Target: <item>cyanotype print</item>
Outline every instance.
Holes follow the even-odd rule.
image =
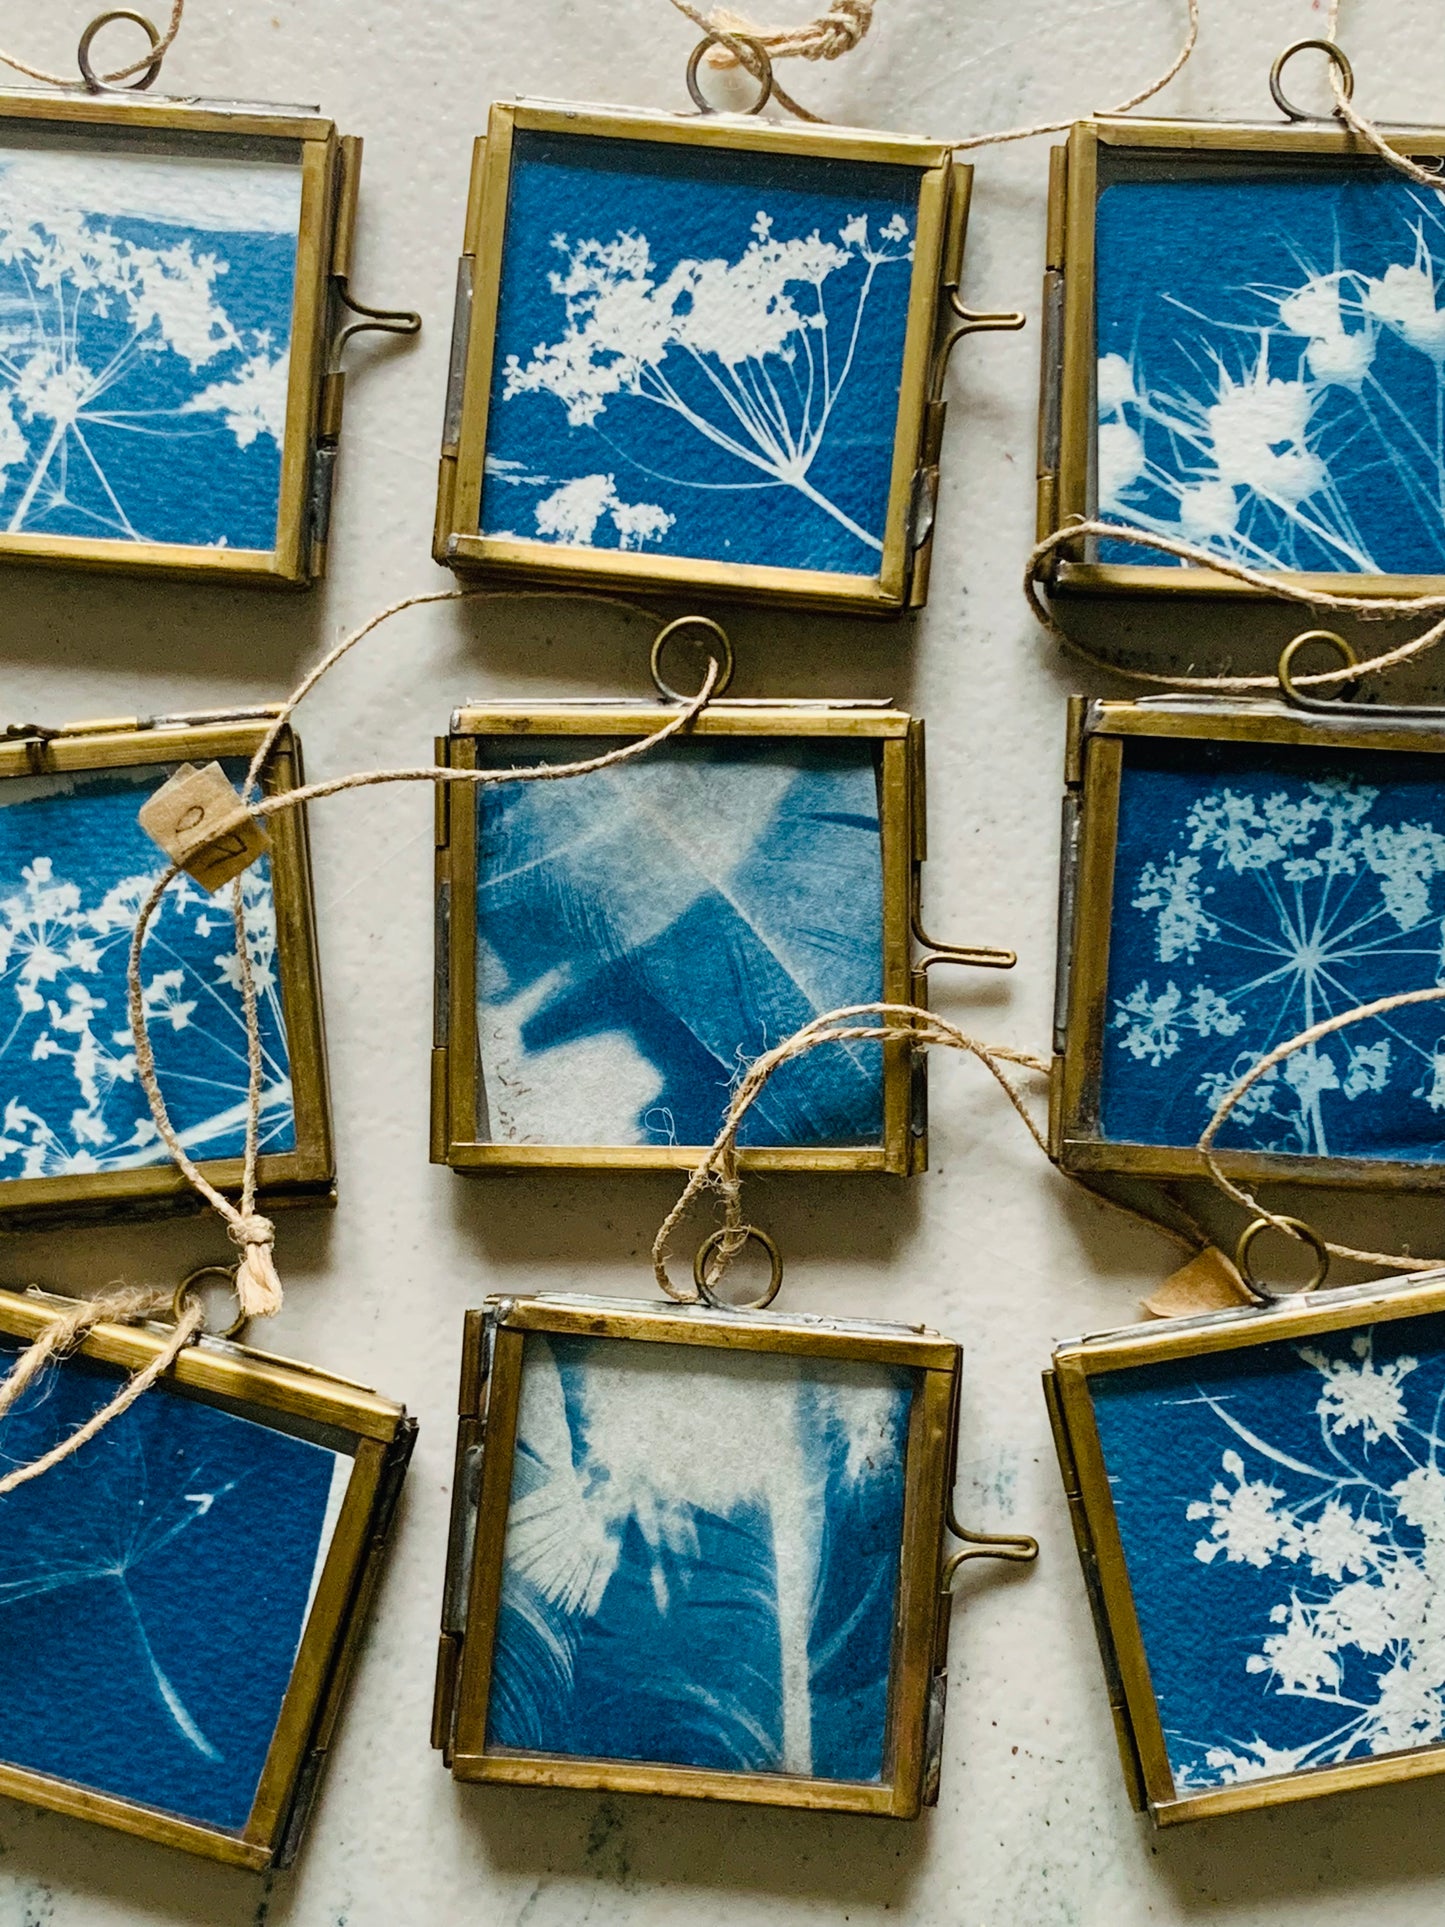
[[[480,533],[554,544],[876,576],[879,571],[897,420],[920,176],[901,166],[519,131],[515,139],[489,418]]]
[[[1445,313],[1440,300],[1445,221],[1438,197],[1386,172],[1358,165],[1307,170],[1271,166],[1268,178],[1117,182],[1100,194],[1097,213],[1098,505],[1103,514],[1204,546],[1230,560],[1255,567],[1338,572],[1445,573]],[[1101,560],[1170,563],[1168,555],[1105,541]]]
[[[881,1778],[901,1540],[907,1429],[914,1380],[901,1368],[749,1352],[530,1334],[527,1340],[488,1721],[488,1746],[741,1772],[765,1772],[867,1782]]]
[[[1135,1606],[1177,1790],[1181,1793],[1437,1745],[1445,1738],[1445,1590],[1445,1318],[1436,1315],[1094,1375],[1089,1384]]]
[[[152,1390],[70,1459],[0,1499],[0,1761],[222,1829],[240,1830],[248,1818],[352,1468],[351,1456],[166,1390]],[[30,1463],[113,1397],[122,1375],[84,1360],[68,1360],[41,1378],[0,1421],[0,1470]],[[16,1345],[0,1340],[0,1368],[9,1368]]]
[[[765,741],[731,738],[666,744],[637,762],[563,781],[482,788],[478,793],[478,1012],[485,1137],[507,1143],[663,1145],[710,1143],[746,1064],[823,1011],[882,997],[882,881],[876,745],[860,739]],[[882,1130],[882,1060],[877,1045],[821,1048],[773,1076],[742,1124],[741,1143],[785,1146],[878,1143]],[[584,759],[617,743],[575,738],[478,743],[479,762],[502,767]]]
[[[288,386],[301,179],[299,163],[167,157],[99,138],[54,145],[22,144],[13,130],[0,148],[0,525],[6,532],[267,551],[275,546]]]
[[[174,766],[153,764],[102,771],[5,779],[0,785],[0,1178],[38,1178],[123,1170],[168,1162],[137,1077],[127,1009],[126,977],[130,942],[143,901],[168,864],[135,819],[140,806],[173,772]],[[142,961],[143,992],[162,1090],[178,1133],[194,1159],[239,1158],[243,1149],[248,1078],[246,1037],[229,888],[212,897],[183,876],[169,888],[151,925]],[[278,965],[276,912],[266,858],[242,877],[250,955],[257,989],[264,1069],[259,1146],[267,1153],[295,1148],[295,1124]],[[244,778],[244,762],[225,764],[233,782]]]
[[[1445,790],[1438,756],[1133,739],[1126,742],[1120,794],[1101,1095],[1101,1127],[1109,1141],[1193,1146],[1227,1089],[1270,1049],[1323,1019],[1374,999],[1445,982]],[[1362,1022],[1293,1054],[1247,1090],[1221,1131],[1220,1145],[1300,1155],[1435,1161],[1445,1155],[1445,1016],[1428,1003]]]

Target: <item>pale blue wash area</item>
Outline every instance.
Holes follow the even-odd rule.
[[[345,1452],[163,1388],[149,1391],[62,1464],[0,1498],[0,1759],[6,1763],[216,1828],[240,1832],[249,1816],[354,1462]],[[39,1379],[0,1421],[0,1472],[31,1463],[113,1398],[123,1374],[72,1358]],[[0,1339],[0,1369],[13,1362],[17,1341]]]
[[[1204,546],[1250,567],[1353,573],[1445,573],[1445,214],[1438,196],[1368,162],[1347,167],[1280,167],[1233,179],[1120,180],[1104,188],[1097,205],[1098,507],[1104,516]],[[1171,556],[1107,540],[1099,551],[1106,562],[1170,564]]]
[[[855,739],[752,741],[733,739],[666,743],[635,762],[560,781],[478,789],[477,1000],[484,1134],[496,1142],[648,1145],[710,1143],[747,1064],[825,1010],[880,999],[882,992],[882,871],[876,745]],[[741,1143],[792,1146],[878,1144],[883,1129],[882,1059],[876,1044],[825,1046],[780,1069],[742,1121]],[[478,764],[495,768],[587,759],[617,746],[616,739],[479,740]]]
[[[8,533],[270,552],[276,545],[301,200],[300,161],[153,152],[103,137],[33,139],[10,123],[0,135],[0,529]]]
[[[1124,740],[1100,1096],[1100,1129],[1107,1141],[1194,1146],[1229,1087],[1271,1049],[1332,1015],[1395,993],[1429,988],[1445,980],[1445,759],[1434,755],[1306,750],[1276,745],[1130,738]],[[1284,1059],[1247,1090],[1220,1131],[1220,1146],[1315,1157],[1376,1158],[1435,1163],[1445,1159],[1445,1006],[1427,1003],[1354,1025]]]
[[[1445,1736],[1445,1664],[1437,1635],[1445,1537],[1445,1318],[1432,1315],[1093,1375],[1089,1383],[1130,1585],[1176,1789],[1184,1793],[1438,1745]]]
[[[488,1717],[488,1747],[874,1783],[883,1773],[890,1668],[901,1553],[907,1431],[915,1376],[901,1368],[770,1354],[528,1334]]]
[[[174,773],[174,765],[150,764],[99,771],[12,778],[0,782],[0,1180],[128,1170],[169,1161],[138,1080],[127,1006],[128,952],[141,906],[169,864],[136,820],[141,805]],[[212,897],[183,874],[164,894],[142,953],[142,990],[161,1087],[177,1133],[193,1158],[240,1158],[244,1149],[248,1082],[247,1041],[229,888]],[[294,1150],[296,1135],[269,860],[263,858],[242,876],[249,954],[257,990],[263,1066],[259,1144],[264,1153]],[[234,784],[244,781],[246,762],[229,758],[223,766]]]
[[[879,572],[898,414],[920,174],[904,166],[520,130],[514,139],[488,426],[481,534],[539,543],[876,577]]]

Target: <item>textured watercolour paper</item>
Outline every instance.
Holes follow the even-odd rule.
[[[0,1761],[222,1829],[240,1831],[250,1812],[354,1462],[349,1455],[162,1388],[141,1398],[70,1459],[0,1499]],[[122,1375],[82,1360],[68,1360],[40,1379],[0,1421],[0,1471],[30,1463],[113,1397]],[[7,1369],[16,1347],[5,1340],[0,1366]]]
[[[1089,1382],[1130,1584],[1176,1788],[1183,1793],[1440,1745],[1445,1733],[1445,1318],[1433,1314],[1201,1357],[1098,1373]]]
[[[876,576],[879,572],[897,423],[920,176],[904,166],[521,131],[515,137],[488,425],[481,534],[564,546]]]
[[[169,1162],[138,1080],[127,1008],[126,968],[136,919],[148,893],[169,866],[135,819],[141,803],[173,773],[173,766],[152,764],[104,771],[7,779],[0,783],[0,1179],[41,1178],[132,1169]],[[183,875],[165,893],[142,954],[142,986],[160,1082],[175,1128],[194,1159],[206,1161],[243,1155],[248,1076],[245,1029],[229,889],[212,898]],[[296,1138],[269,863],[263,859],[241,879],[264,1056],[259,1148],[264,1152],[292,1151]],[[244,779],[244,761],[224,765],[233,782]]]
[[[867,1782],[881,1778],[902,1532],[905,1454],[914,1376],[900,1368],[769,1354],[528,1334],[488,1717],[488,1747]]]
[[[1445,568],[1445,221],[1438,196],[1377,168],[1269,168],[1269,178],[1132,180],[1106,186],[1097,209],[1098,508],[1105,515],[1200,545],[1246,566],[1327,572],[1440,574]],[[1099,555],[1105,562],[1172,564],[1170,555],[1105,541]]]
[[[878,1000],[882,993],[882,867],[875,745],[858,739],[770,742],[733,739],[666,744],[635,763],[557,782],[497,786],[478,790],[478,1023],[484,1138],[507,1143],[687,1145],[711,1142],[746,1064],[826,1009]],[[877,1144],[882,1134],[882,1059],[877,1045],[823,1048],[779,1071],[742,1122],[744,1145]],[[596,755],[617,743],[573,738],[478,742],[482,767],[572,761]]]
[[[0,142],[0,529],[10,533],[265,551],[275,548],[288,389],[301,183],[300,162],[166,157],[102,139],[55,146],[21,145],[13,133]]]
[[[1271,1049],[1326,1018],[1383,997],[1445,983],[1445,769],[1437,755],[1302,750],[1282,746],[1131,739],[1125,745],[1121,780],[1100,1097],[1101,1134],[1109,1141],[1192,1147],[1227,1090]],[[1298,1155],[1438,1162],[1445,1150],[1445,1007],[1426,1003],[1354,1025],[1293,1054],[1250,1087],[1220,1131],[1221,1146]]]

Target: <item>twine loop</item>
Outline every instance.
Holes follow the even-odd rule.
[[[117,90],[117,84],[139,79],[141,89],[151,86],[182,27],[186,0],[172,0],[171,14],[164,32],[158,31],[146,17],[126,8],[105,12],[90,22],[80,42],[77,62],[82,78],[78,81],[66,74],[58,74],[31,64],[1,49],[0,63],[42,84],[70,91],[82,90],[92,93]],[[96,74],[89,60],[90,47],[102,27],[117,19],[127,19],[144,27],[151,43],[145,53],[113,71]]]

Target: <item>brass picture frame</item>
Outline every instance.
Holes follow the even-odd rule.
[[[268,818],[277,986],[285,1023],[295,1140],[292,1150],[262,1151],[257,1163],[258,1197],[264,1210],[290,1204],[335,1203],[335,1162],[308,835],[304,807]],[[7,781],[253,757],[278,713],[259,709],[181,716],[84,721],[55,730],[13,726],[0,746],[0,801]],[[182,1214],[206,1208],[168,1155],[155,1164],[0,1179],[0,1224],[15,1228]],[[282,730],[260,779],[262,790],[275,795],[303,782],[300,743],[288,726]],[[211,1182],[231,1196],[240,1195],[242,1159],[202,1157],[199,1165]],[[222,954],[234,941],[228,889],[214,898],[214,941]],[[245,1059],[243,1031],[237,1083],[244,1090]],[[117,1025],[126,1024],[123,1004],[113,1012]],[[154,931],[143,956],[155,957]],[[154,848],[156,874],[166,859]],[[164,1057],[159,1078],[166,1095]],[[135,808],[145,799],[137,788]]]
[[[1106,1136],[1100,1116],[1105,1050],[1110,1029],[1109,972],[1115,913],[1121,783],[1131,747],[1219,744],[1431,756],[1445,752],[1445,715],[1436,710],[1381,709],[1343,703],[1330,715],[1322,702],[1306,710],[1282,700],[1220,699],[1185,695],[1121,702],[1070,698],[1065,776],[1053,1069],[1050,1088],[1050,1155],[1067,1172],[1168,1180],[1208,1177],[1209,1166],[1196,1146],[1211,1111],[1207,1102],[1198,1111],[1198,1132],[1173,1145]],[[1384,1191],[1438,1188],[1442,1166],[1438,1161],[1351,1153],[1320,1155],[1230,1146],[1227,1131],[1212,1151],[1220,1171],[1245,1184],[1270,1180]],[[1157,967],[1161,984],[1188,971],[1188,957]],[[1306,1026],[1290,1016],[1270,1039],[1270,1047]],[[1420,958],[1420,984],[1433,980],[1427,959]]]
[[[466,1317],[453,1509],[432,1738],[457,1780],[651,1793],[912,1819],[937,1797],[944,1705],[951,1580],[963,1557],[1033,1558],[1033,1541],[960,1533],[976,1550],[946,1556],[956,1439],[961,1355],[957,1346],[924,1328],[560,1295],[493,1299]],[[793,1360],[794,1385],[813,1368],[844,1384],[851,1364],[910,1383],[902,1444],[902,1491],[897,1576],[886,1646],[886,1708],[875,1731],[882,1734],[881,1770],[867,1778],[817,1777],[813,1772],[685,1766],[636,1757],[608,1758],[498,1744],[489,1735],[489,1708],[502,1608],[505,1544],[513,1491],[524,1359],[534,1360],[539,1339],[548,1347],[585,1343],[584,1359],[612,1359],[646,1359],[645,1347],[689,1348],[679,1384],[706,1381],[713,1367]],[[647,1384],[637,1387],[637,1423],[647,1424]],[[814,1760],[827,1745],[816,1723]],[[727,1680],[703,1661],[700,1677]],[[746,1399],[752,1389],[746,1379],[733,1388]],[[879,1679],[870,1673],[872,1701],[877,1704]]]
[[[1287,1534],[1291,1517],[1307,1528],[1329,1487],[1305,1478],[1316,1502],[1298,1507],[1293,1478],[1308,1468],[1277,1456],[1270,1416],[1255,1419],[1258,1396],[1284,1353],[1296,1387],[1276,1401],[1308,1417],[1315,1448],[1329,1427],[1347,1456],[1363,1435],[1349,1427],[1348,1374],[1393,1386],[1410,1382],[1426,1359],[1419,1332],[1390,1336],[1394,1322],[1430,1319],[1445,1309],[1445,1274],[1435,1272],[1328,1291],[1290,1294],[1260,1305],[1136,1326],[1065,1343],[1043,1378],[1057,1453],[1101,1656],[1130,1801],[1161,1827],[1445,1772],[1445,1742],[1427,1739],[1396,1747],[1369,1726],[1381,1710],[1366,1698],[1351,1743],[1349,1706],[1374,1688],[1352,1673],[1345,1713],[1326,1703],[1317,1715],[1333,1744],[1274,1748],[1249,1722],[1293,1663],[1281,1647],[1291,1628],[1306,1623],[1331,1587],[1330,1559],[1312,1554],[1308,1532],[1285,1553],[1295,1603],[1236,1617],[1201,1596],[1184,1606],[1178,1587],[1190,1566],[1201,1587],[1217,1574],[1266,1587],[1283,1540],[1268,1544],[1271,1519]],[[1218,1712],[1188,1686],[1229,1675],[1264,1683],[1212,1758],[1188,1726],[1196,1718],[1206,1727]],[[1146,1392],[1151,1371],[1172,1418],[1156,1435],[1135,1418],[1134,1446],[1125,1451],[1116,1425],[1100,1426],[1101,1398],[1117,1383],[1113,1406]],[[1390,1523],[1398,1493],[1383,1500],[1378,1537],[1403,1570],[1423,1556],[1408,1521]],[[1265,1531],[1257,1544],[1228,1546],[1231,1494],[1259,1497]],[[1354,1661],[1347,1606],[1317,1694],[1324,1701],[1343,1689],[1327,1684]],[[1219,1437],[1202,1453],[1193,1436],[1170,1447],[1169,1431],[1210,1412],[1211,1398]],[[1169,1538],[1168,1578],[1156,1579],[1140,1535],[1149,1519]],[[1181,1648],[1159,1630],[1171,1605],[1201,1670],[1176,1672]],[[1220,1400],[1210,1374],[1234,1372],[1239,1402]],[[1153,1452],[1159,1477],[1132,1488],[1134,1468]],[[1350,1569],[1361,1587],[1380,1585],[1368,1559]],[[1393,1362],[1403,1346],[1421,1359]],[[1201,1381],[1192,1393],[1179,1390],[1192,1374]],[[1253,1375],[1256,1405],[1245,1404]]]
[[[178,165],[220,160],[286,161],[299,172],[300,202],[274,543],[252,547],[0,528],[0,560],[218,582],[305,587],[325,572],[332,484],[340,434],[345,382],[337,357],[358,313],[372,317],[361,325],[407,334],[420,326],[419,318],[357,308],[348,291],[363,144],[312,109],[138,97],[117,89],[95,94],[0,92],[0,150],[86,152],[87,142],[106,153],[165,157]],[[251,441],[264,432],[258,420],[240,430]],[[238,397],[238,414],[250,406]]]
[[[1082,120],[1051,154],[1038,463],[1037,534],[1042,541],[1097,513],[1096,214],[1100,192],[1115,181],[1203,178],[1255,182],[1300,165],[1384,176],[1389,170],[1350,129],[1334,121],[1266,125],[1160,120],[1128,117]],[[1083,538],[1054,550],[1051,587],[1064,593],[1256,597],[1270,592],[1206,567],[1099,559],[1097,538]],[[1443,593],[1445,575],[1374,574],[1349,569],[1338,572],[1279,572],[1281,582],[1370,598]],[[1445,129],[1385,129],[1390,146],[1427,164],[1445,157]]]
[[[432,1059],[432,1160],[463,1172],[527,1168],[684,1169],[694,1165],[705,1147],[679,1144],[594,1145],[521,1143],[484,1139],[480,1134],[482,1086],[477,997],[477,895],[476,794],[468,785],[437,785],[437,940],[436,1029]],[[1008,967],[1012,953],[968,950],[934,943],[919,922],[920,873],[926,850],[923,723],[883,703],[817,703],[725,700],[712,702],[690,726],[689,737],[746,740],[863,740],[876,744],[883,920],[880,933],[883,1001],[924,1003],[930,962],[950,961]],[[741,1147],[740,1165],[756,1170],[885,1171],[907,1177],[927,1166],[926,1051],[911,1049],[904,1038],[883,1045],[883,1127],[880,1141],[860,1145]],[[578,737],[627,740],[661,729],[676,713],[662,705],[603,703],[595,704],[476,706],[456,711],[449,736],[437,740],[437,760],[448,768],[476,768],[478,741]]]
[[[435,558],[456,570],[505,579],[675,592],[685,584],[726,595],[866,613],[895,614],[925,601],[945,409],[941,388],[949,351],[957,337],[980,328],[1023,326],[1023,316],[974,316],[957,301],[973,172],[939,142],[822,126],[779,125],[733,116],[666,115],[534,102],[497,102],[491,108],[487,134],[476,142],[457,303],[442,449],[435,541]],[[916,235],[882,548],[876,574],[660,554],[480,534],[499,304],[508,229],[514,142],[540,135],[670,147],[680,144],[737,154],[875,163],[917,176]]]
[[[246,1821],[238,1828],[211,1824],[53,1772],[11,1764],[0,1745],[0,1792],[14,1799],[253,1871],[290,1864],[305,1829],[373,1596],[416,1429],[404,1408],[344,1379],[218,1338],[204,1337],[181,1352],[166,1374],[107,1433],[112,1474],[126,1423],[154,1400],[196,1403],[329,1450],[353,1463],[340,1489],[333,1483],[325,1543],[304,1608],[302,1633]],[[164,1327],[101,1324],[50,1370],[65,1374],[73,1356],[125,1376],[146,1367],[168,1342]],[[72,1302],[32,1290],[23,1294],[0,1290],[0,1335],[27,1345],[67,1316]],[[79,1457],[45,1474],[33,1490],[42,1503],[48,1480],[79,1480],[104,1473],[82,1450]],[[171,1625],[152,1629],[151,1665],[159,1666],[190,1633]],[[255,1593],[245,1609],[257,1614],[258,1637],[267,1606]]]

